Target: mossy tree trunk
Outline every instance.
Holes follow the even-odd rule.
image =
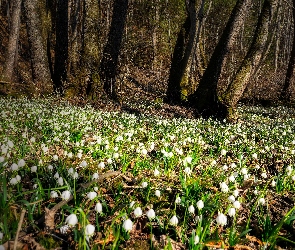
[[[276,0],[265,0],[260,14],[258,20],[252,43],[242,63],[233,79],[229,85],[226,91],[223,96],[223,102],[227,108],[227,119],[231,120],[235,119],[236,115],[236,110],[238,102],[242,96],[247,85],[248,84],[252,74],[256,71],[260,64],[262,58],[267,47],[267,43],[269,35],[270,27],[270,22],[272,14],[272,6],[275,4]]]
[[[127,14],[128,8],[128,0],[114,0],[112,19],[110,28],[106,44],[103,52],[102,59],[100,65],[99,75],[101,80],[103,84],[103,88],[107,95],[112,99],[118,101],[117,91],[116,80],[118,64],[119,57],[122,41]]]
[[[172,58],[168,83],[168,87],[166,93],[166,102],[178,104],[182,102],[183,98],[182,86],[188,85],[190,70],[190,62],[192,59],[192,55],[195,50],[196,22],[196,0],[189,0],[191,1],[186,1],[187,15],[186,19],[178,35]]]
[[[27,30],[29,42],[31,58],[32,76],[33,81],[35,85],[35,91],[36,96],[49,94],[53,92],[53,85],[51,80],[51,76],[48,63],[46,50],[45,41],[43,41],[41,20],[40,9],[38,9],[39,4],[38,0],[24,0],[24,6],[27,26]]]
[[[20,20],[21,6],[22,0],[14,0],[11,2],[12,6],[12,15],[10,25],[9,40],[6,55],[3,73],[2,74],[2,80],[10,82],[12,81],[13,74],[17,58],[19,34],[20,24]]]
[[[235,43],[238,36],[243,23],[244,23],[247,16],[248,11],[251,6],[252,0],[238,0],[232,12],[224,30],[218,43],[214,50],[207,67],[199,84],[197,89],[194,94],[190,96],[190,101],[192,105],[196,108],[198,115],[202,115],[204,117],[211,117],[209,116],[217,117],[223,119],[226,115],[226,109],[224,105],[220,102],[217,92],[217,86],[219,82],[221,73],[224,69],[226,59],[229,53],[232,49]]]
[[[283,101],[284,100],[290,101],[292,97],[290,89],[290,86],[294,84],[295,80],[295,0],[293,0],[292,3],[293,22],[293,41],[291,53],[290,57],[286,74],[286,76],[282,92],[280,97]]]

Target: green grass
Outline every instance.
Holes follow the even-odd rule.
[[[174,243],[186,249],[207,249],[211,247],[233,247],[237,245],[254,246],[258,249],[271,249],[279,245],[288,249],[294,249],[294,207],[295,173],[294,169],[295,153],[295,118],[293,109],[284,107],[263,108],[242,106],[238,108],[242,118],[235,125],[210,119],[166,119],[146,114],[136,116],[131,114],[96,110],[89,106],[83,108],[69,105],[66,101],[56,104],[54,99],[37,100],[19,99],[0,99],[0,211],[0,243],[4,245],[15,238],[22,208],[27,210],[22,226],[22,238],[28,230],[37,243],[49,249],[59,246],[71,249],[118,249],[141,245],[145,249],[172,249]],[[35,223],[45,215],[45,208],[53,209],[54,205],[56,209],[53,221],[45,218],[46,229],[42,223]],[[78,216],[73,226],[67,226],[67,219],[70,214]],[[151,209],[155,210],[155,218],[149,219],[145,213]],[[69,200],[61,203],[66,191],[70,192]],[[136,215],[132,212],[139,206],[142,210],[142,215]],[[226,215],[226,225],[220,219],[222,214]],[[95,210],[97,202],[101,204],[102,210]],[[200,200],[204,202],[204,207],[198,208]],[[51,196],[53,190],[57,197]]]

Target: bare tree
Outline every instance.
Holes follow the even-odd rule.
[[[29,41],[31,58],[32,74],[32,78],[35,84],[36,89],[35,90],[37,95],[47,94],[52,93],[53,89],[49,67],[47,58],[45,42],[43,40],[41,28],[41,21],[40,14],[38,8],[39,0],[24,0],[24,3],[26,19],[28,36]]]
[[[227,116],[228,120],[233,120],[236,116],[236,108],[238,102],[242,96],[247,85],[252,75],[258,68],[267,48],[267,43],[269,35],[270,26],[270,22],[272,14],[272,6],[275,4],[276,0],[265,0],[260,14],[258,20],[252,43],[248,51],[246,56],[243,61],[235,76],[229,85],[223,97],[223,102],[227,108]]]
[[[119,56],[126,19],[127,15],[128,5],[128,0],[115,0],[114,2],[112,19],[107,41],[104,49],[100,66],[100,78],[103,83],[103,87],[108,96],[115,100],[118,99],[116,91],[116,79],[118,63]]]
[[[290,87],[293,83],[294,85],[295,77],[295,35],[295,0],[292,1],[293,5],[292,7],[293,19],[293,42],[292,49],[290,57],[286,74],[285,82],[283,88],[281,95],[281,99],[290,100],[292,96],[291,95]]]
[[[231,14],[226,26],[216,47],[215,48],[208,65],[206,69],[195,93],[190,97],[190,101],[194,107],[196,107],[198,114],[206,117],[213,116],[221,118],[224,118],[226,114],[226,109],[219,99],[217,92],[217,86],[219,82],[221,73],[224,69],[226,59],[229,53],[232,49],[235,43],[248,12],[251,6],[251,0],[238,0]]]
[[[4,68],[2,78],[5,81],[11,82],[15,66],[17,60],[18,48],[19,32],[20,26],[21,6],[22,0],[12,0],[11,5],[12,3],[12,15],[10,23],[9,41],[8,44],[6,55]]]

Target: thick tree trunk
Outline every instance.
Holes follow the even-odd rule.
[[[67,74],[68,52],[68,0],[57,0],[56,7],[56,39],[55,50],[54,73],[54,92],[60,95],[64,95],[64,84],[67,79]]]
[[[7,49],[4,68],[2,78],[2,80],[6,81],[11,82],[12,80],[13,73],[17,59],[18,44],[19,36],[20,21],[21,5],[22,0],[13,0],[12,3],[13,7],[12,10],[12,14],[10,28],[8,47]]]
[[[226,61],[226,59],[234,44],[238,36],[243,23],[251,6],[251,0],[238,0],[233,10],[225,28],[219,41],[217,45],[214,50],[209,63],[207,67],[196,91],[190,98],[191,104],[197,109],[197,113],[202,116],[207,117],[214,116],[223,119],[226,115],[226,108],[220,101],[217,94],[217,86]]]
[[[177,41],[175,46],[171,65],[168,83],[168,87],[166,93],[166,102],[178,104],[182,101],[185,94],[182,90],[182,86],[188,85],[189,77],[189,72],[190,68],[189,65],[189,61],[192,59],[193,53],[195,50],[196,20],[196,0],[190,0],[187,4],[187,17],[183,25],[181,30],[178,35]]]
[[[240,99],[241,98],[253,72],[259,67],[262,58],[263,58],[267,43],[269,32],[270,26],[271,14],[272,6],[276,0],[265,0],[258,21],[254,35],[252,43],[248,51],[246,56],[243,61],[234,78],[229,85],[223,97],[223,101],[227,108],[227,119],[231,120],[235,119],[236,115],[236,110],[237,104]]]
[[[293,6],[292,10],[293,14],[293,42],[292,49],[290,57],[286,74],[285,82],[283,88],[281,95],[281,99],[284,100],[290,101],[291,97],[290,87],[295,81],[295,0],[293,0]]]
[[[128,5],[128,0],[115,0],[114,2],[112,19],[110,29],[108,36],[107,42],[104,49],[99,71],[100,79],[103,83],[103,87],[108,96],[116,101],[118,99],[117,94],[116,87],[116,79],[118,64],[118,62],[124,29],[125,24],[127,15]]]
[[[45,43],[42,38],[42,35],[41,26],[42,28],[40,14],[38,8],[38,0],[24,0],[25,13],[26,17],[28,37],[29,41],[31,57],[32,73],[32,77],[35,84],[36,90],[36,95],[42,95],[52,93],[53,89],[52,88],[52,84],[50,72],[48,64],[46,49]]]

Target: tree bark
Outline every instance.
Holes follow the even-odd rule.
[[[224,69],[225,62],[230,51],[231,51],[238,36],[243,23],[244,23],[247,16],[248,11],[251,6],[251,0],[238,0],[233,10],[225,28],[219,41],[215,48],[207,67],[196,91],[190,98],[190,102],[197,110],[197,114],[205,117],[209,117],[211,116],[223,119],[226,115],[226,109],[219,99],[217,92],[217,88],[221,73]]]
[[[185,94],[182,90],[183,85],[188,85],[190,66],[189,68],[189,60],[191,60],[195,50],[196,20],[196,0],[190,0],[186,3],[187,5],[187,17],[184,24],[183,24],[180,32],[179,32],[173,54],[168,83],[168,87],[166,93],[166,102],[171,103],[177,104],[181,103]]]
[[[53,92],[51,77],[48,63],[45,43],[42,38],[42,34],[41,27],[42,27],[40,15],[38,8],[38,0],[24,0],[24,3],[26,19],[28,36],[30,49],[32,70],[32,78],[36,88],[36,95],[45,95]]]
[[[22,0],[13,0],[12,3],[13,6],[12,11],[11,23],[10,27],[9,38],[8,46],[6,55],[4,68],[2,77],[4,81],[6,81],[11,82],[15,66],[17,60],[18,42],[19,38],[20,20],[21,6]]]
[[[292,7],[293,19],[293,43],[290,57],[287,70],[284,84],[282,92],[280,97],[283,101],[284,100],[290,101],[291,99],[290,85],[294,84],[295,78],[295,35],[295,0],[292,1],[293,9]]]
[[[262,58],[263,58],[267,43],[269,33],[271,16],[272,16],[272,6],[276,0],[265,0],[260,14],[258,20],[252,43],[248,51],[246,56],[243,61],[234,78],[229,85],[225,93],[223,98],[223,102],[227,108],[227,119],[231,121],[236,118],[236,110],[238,102],[242,96],[247,85],[254,71],[256,71],[260,64]]]
[[[68,0],[57,0],[56,7],[56,39],[55,50],[54,73],[54,89],[55,93],[60,95],[64,95],[64,84],[67,79],[67,74],[68,52]]]
[[[119,55],[122,41],[127,14],[128,6],[128,0],[115,0],[114,2],[112,19],[110,29],[108,36],[107,42],[104,49],[99,71],[100,79],[103,83],[103,87],[108,96],[116,101],[118,98],[116,88],[116,79],[118,64]]]

